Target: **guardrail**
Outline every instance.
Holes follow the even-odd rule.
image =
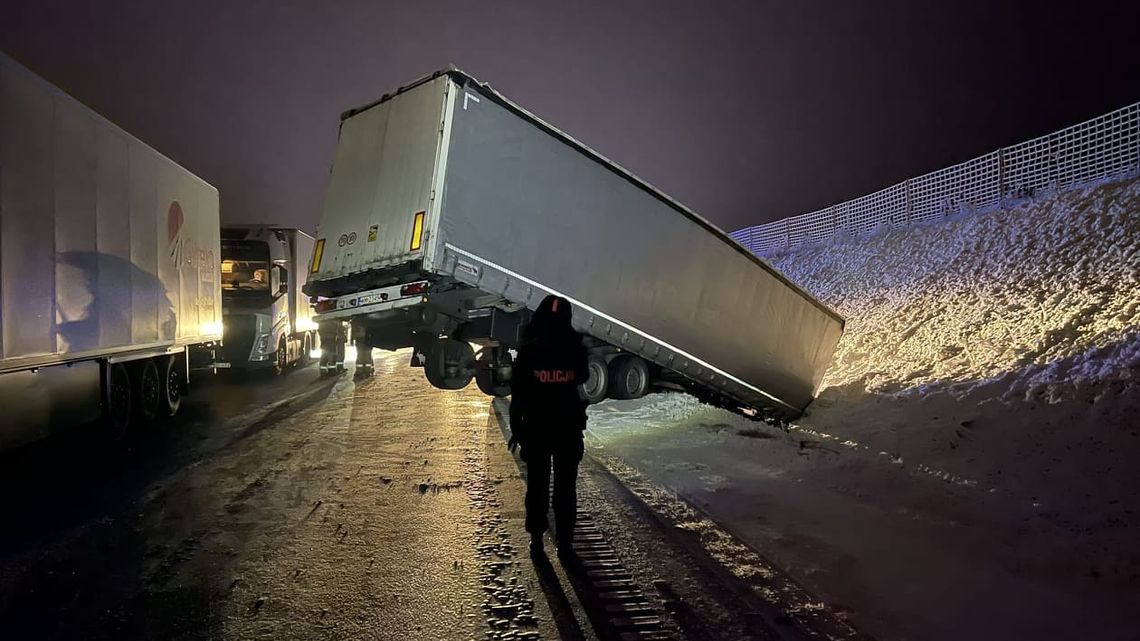
[[[885,228],[898,228],[960,214],[988,210],[1005,203],[1057,192],[1101,180],[1126,177],[1140,173],[1140,102],[1125,107],[1056,132],[1001,149],[950,167],[913,178],[879,191],[816,211],[736,231],[729,236],[756,254],[774,254],[841,237],[857,237]]]

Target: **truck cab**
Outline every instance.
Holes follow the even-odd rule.
[[[304,265],[312,249],[313,238],[298,229],[276,226],[242,225],[223,227],[221,233],[221,280],[223,319],[223,346],[220,367],[271,370],[279,374],[291,366],[306,366],[318,340],[309,304],[301,289],[307,274]]]

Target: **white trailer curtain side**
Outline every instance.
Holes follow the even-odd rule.
[[[329,281],[419,260],[423,272],[444,276],[533,310],[548,292],[565,296],[574,304],[576,329],[683,375],[751,407],[766,408],[780,415],[798,415],[813,398],[842,332],[843,319],[719,229],[607,159],[549,125],[462,72],[449,69],[345,115],[318,242],[323,259],[314,262],[310,282]],[[426,215],[422,246],[409,245],[418,211]]]

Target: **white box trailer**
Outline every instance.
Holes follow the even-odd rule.
[[[444,388],[463,387],[473,376],[486,393],[509,393],[510,349],[517,340],[519,326],[547,293],[564,296],[574,304],[574,323],[591,350],[591,376],[582,389],[589,401],[640,396],[653,380],[683,386],[707,400],[756,414],[795,417],[810,403],[844,328],[842,318],[703,218],[468,75],[450,68],[344,115],[306,292],[316,297],[317,322],[323,327],[348,319],[356,343],[385,348],[415,346],[414,365],[423,365],[430,382]],[[485,346],[477,357],[465,345],[472,342]]]
[[[99,400],[118,431],[126,428],[133,416],[149,419],[176,411],[188,378],[186,350],[221,340],[221,296],[219,286],[219,197],[216,189],[9,58],[0,54],[0,401],[5,417],[0,443],[12,444],[34,438],[71,415],[72,401]]]

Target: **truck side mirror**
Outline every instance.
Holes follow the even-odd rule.
[[[271,270],[271,290],[278,294],[284,294],[288,292],[288,273],[287,269],[279,265],[274,265]]]

